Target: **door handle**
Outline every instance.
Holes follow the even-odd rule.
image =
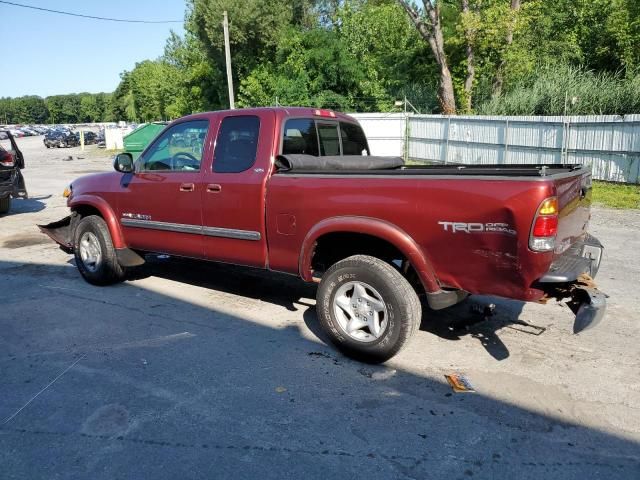
[[[209,193],[216,193],[221,192],[222,188],[222,186],[218,184],[208,184],[206,188],[206,191]]]
[[[180,185],[180,191],[185,192],[190,192],[194,191],[195,187],[196,186],[192,183],[184,183]]]

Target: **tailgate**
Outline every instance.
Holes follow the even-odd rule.
[[[556,242],[555,254],[560,255],[568,249],[587,232],[588,223],[590,219],[591,193],[591,169],[580,169],[575,174],[554,179],[554,184],[556,188],[559,207],[558,230]]]

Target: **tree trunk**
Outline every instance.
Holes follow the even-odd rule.
[[[424,20],[420,15],[407,1],[403,0],[397,0],[407,13],[422,37],[429,45],[440,69],[440,80],[438,92],[438,98],[443,114],[452,115],[456,113],[456,107],[454,91],[452,79],[448,65],[446,54],[444,50],[444,42],[440,18],[439,8],[437,3],[433,3],[429,0],[423,0],[424,9],[426,15]]]
[[[502,57],[498,66],[493,84],[492,95],[496,97],[501,95],[504,83],[504,70],[506,63],[505,54],[506,50],[510,47],[513,41],[513,30],[515,26],[515,17],[521,6],[521,0],[511,0],[511,10],[512,18],[510,19],[505,40],[506,45],[502,55]]]
[[[475,75],[475,65],[473,45],[473,34],[468,27],[465,27],[466,54],[467,60],[467,75],[464,84],[464,88],[466,96],[465,101],[465,107],[467,112],[471,112],[472,106],[472,101],[473,87]],[[469,6],[469,0],[462,0],[462,10],[463,14],[468,15],[470,11]]]

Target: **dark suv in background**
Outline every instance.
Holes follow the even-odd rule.
[[[43,141],[44,145],[48,148],[55,147],[63,148],[76,146],[80,145],[79,136],[67,130],[53,130],[45,135]]]
[[[7,138],[0,143],[0,215],[8,212],[10,207],[12,198],[27,198],[27,193],[24,180],[20,170],[24,168],[24,160],[23,156],[10,132],[3,131]]]

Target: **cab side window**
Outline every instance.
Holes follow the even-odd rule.
[[[219,130],[214,153],[213,167],[213,171],[217,173],[237,173],[242,172],[252,167],[256,160],[260,126],[260,120],[258,116],[230,116],[223,119]]]
[[[199,171],[202,159],[205,141],[207,135],[209,124],[208,120],[194,120],[175,125],[164,131],[138,161],[140,171],[177,171],[192,172]]]

